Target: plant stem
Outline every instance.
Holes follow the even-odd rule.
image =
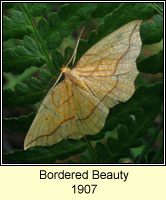
[[[93,148],[88,138],[86,137],[88,136],[84,136],[84,139],[88,148],[91,155],[94,159],[95,163],[97,163],[97,157]]]
[[[155,131],[153,136],[147,145],[144,149],[142,153],[139,158],[138,157],[137,163],[141,163],[141,162],[144,157],[148,152],[151,146],[154,142],[159,133],[163,127],[163,120]]]
[[[162,15],[163,15],[163,13],[159,6],[155,3],[152,3],[152,5],[157,12]]]
[[[18,75],[14,75],[10,73],[3,72],[3,76],[7,79],[7,83],[5,84],[4,88],[13,88],[14,90],[15,85],[19,83],[24,81],[25,80],[30,76],[39,70],[37,69],[39,68],[32,67],[31,68],[27,68],[21,75],[22,76]]]
[[[36,41],[41,52],[44,56],[45,56],[47,65],[49,70],[52,75],[56,74],[55,73],[55,69],[51,61],[46,48],[44,43],[43,42],[43,41],[40,36],[36,28],[31,16],[26,7],[24,4],[25,3],[19,3],[19,6],[22,12],[26,18],[28,22],[33,29],[33,32],[36,38]]]
[[[156,152],[156,153],[152,159],[150,163],[154,164],[158,163],[162,163],[161,162],[163,159],[163,143],[162,145],[158,152]]]

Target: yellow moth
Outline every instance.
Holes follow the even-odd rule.
[[[86,135],[97,134],[103,127],[110,108],[121,102],[127,101],[133,94],[135,90],[134,81],[138,73],[136,66],[136,60],[140,52],[141,47],[140,30],[139,32],[141,21],[139,20],[135,20],[125,25],[107,36],[90,48],[80,59],[73,69],[69,69],[67,65],[62,68],[61,74],[66,75],[63,81],[53,86],[44,99],[30,128],[25,138],[24,149],[34,146],[48,146],[56,143],[65,138],[79,139]],[[77,49],[78,44],[76,46]]]

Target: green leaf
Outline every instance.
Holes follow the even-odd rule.
[[[96,10],[92,13],[92,17],[96,18],[96,17],[100,18],[103,17],[108,14],[112,14],[110,13],[122,4],[120,3],[103,3],[99,2],[101,3],[97,3],[97,7]]]
[[[71,58],[74,51],[74,49],[70,47],[66,47],[68,48],[65,48],[65,53],[64,64],[67,64],[70,59]]]
[[[90,17],[91,13],[95,10],[97,5],[94,3],[74,3],[70,4],[66,4],[61,7],[59,11],[51,14],[49,18],[49,27],[50,25],[49,33],[47,39],[47,45],[49,49],[55,49],[60,45],[63,38],[68,36],[72,33],[73,29],[79,26],[83,20],[84,20]]]
[[[47,48],[51,50],[58,48],[59,44],[60,45],[62,41],[62,36],[61,35],[58,31],[54,31],[47,39]]]
[[[9,153],[5,153],[4,156],[4,158],[5,162],[10,163],[34,163],[55,163],[57,159],[63,160],[67,158],[72,155],[74,155],[80,153],[84,151],[86,146],[84,142],[83,141],[69,140],[64,140],[59,143],[51,146],[45,147],[32,147],[25,151],[23,150],[17,150]]]
[[[115,159],[117,163],[118,162],[118,158],[121,158],[129,156],[130,152],[129,151],[128,144],[124,144],[123,142],[123,144],[119,141],[115,138],[111,137],[110,136],[107,140],[107,145],[110,150],[112,153],[112,159],[111,156],[108,158],[106,159],[110,160],[110,159],[115,161]],[[123,150],[122,151],[122,146],[120,145],[123,145],[123,147],[125,146],[125,148],[123,148]]]
[[[11,18],[7,17],[8,16],[3,16],[3,40],[5,41],[12,38],[22,39],[25,35],[29,35],[32,31],[32,27],[28,25],[28,24],[24,16],[20,11],[12,10],[11,13]]]
[[[24,46],[18,46],[12,49],[12,48],[5,49],[3,53],[3,68],[4,72],[10,72],[21,73],[27,68],[31,66],[35,66],[38,67],[42,66],[45,62],[45,60],[43,56],[41,54],[34,40],[28,36],[25,36],[23,42],[24,42]]]
[[[97,157],[97,159],[99,162],[100,163],[105,163],[105,162],[108,158],[110,155],[109,149],[102,143],[101,142],[97,142],[95,148],[96,153]]]
[[[26,94],[24,89],[21,95],[21,90],[20,90],[22,86],[19,87],[18,85],[22,84],[21,83],[16,85],[17,86],[17,90],[13,90],[8,88],[9,89],[4,89],[3,93],[4,105],[4,106],[11,107],[25,107],[29,105],[33,104],[39,101],[43,95],[43,92],[41,90],[37,91],[30,91],[29,88],[27,89]]]
[[[94,159],[91,157],[87,155],[82,154],[84,155],[82,155],[81,153],[80,158],[80,163],[86,163],[84,164],[90,163],[94,163]],[[86,150],[85,152],[87,152]]]
[[[155,3],[158,5],[162,12],[163,12],[163,9],[164,3]]]
[[[121,142],[126,143],[128,138],[129,136],[130,138],[130,133],[129,133],[127,128],[126,127],[126,126],[119,125],[121,126],[119,127],[117,133],[118,131],[118,136],[119,142]]]
[[[138,61],[137,67],[140,72],[147,73],[155,74],[158,73],[163,73],[164,66],[163,57],[163,50],[162,50],[156,54],[153,55],[146,58],[139,62]]]
[[[8,118],[4,118],[3,121],[3,126],[4,130],[8,131],[9,132],[13,132],[17,131],[21,132],[19,131],[27,132],[34,118],[36,113],[32,113],[28,115],[22,115],[16,118],[14,117]]]
[[[37,26],[38,30],[39,33],[43,39],[46,39],[47,36],[49,31],[49,26],[48,22],[45,18],[41,18],[38,23],[38,28]]]
[[[154,10],[150,3],[122,3],[118,8],[113,11],[111,15],[107,15],[104,20],[104,23],[100,24],[98,30],[98,34],[97,34],[93,31],[89,34],[88,41],[80,40],[80,43],[78,49],[77,56],[77,60],[92,46],[96,43],[102,39],[106,36],[122,26],[122,25],[126,24],[131,21],[140,19],[145,20],[146,20],[153,16],[153,12]]]
[[[53,50],[52,55],[52,62],[56,70],[57,69],[58,69],[64,65],[64,58],[61,53],[57,50]]]
[[[41,55],[40,52],[40,51],[35,41],[36,40],[32,40],[34,39],[28,36],[25,36],[23,40],[25,48],[27,48],[32,54],[37,55]]]
[[[18,95],[23,95],[30,92],[30,91],[27,85],[23,83],[18,83],[20,84],[16,84],[15,88],[15,92],[16,91]]]
[[[51,80],[51,77],[49,73],[45,70],[41,70],[39,75],[40,77],[40,81],[33,77],[28,79],[27,78],[27,83],[22,83],[16,84],[15,89],[16,90],[13,90],[9,88],[3,90],[3,92],[4,106],[11,107],[17,107],[17,106],[21,107],[25,107],[32,104],[37,103],[48,91],[51,86],[50,83],[53,83],[49,80]]]
[[[37,79],[33,77],[29,78],[26,80],[27,87],[28,86],[30,89],[35,90],[37,91],[42,89],[43,87],[41,81],[40,81]]]
[[[41,69],[39,74],[40,80],[41,80],[43,85],[47,84],[50,80],[51,79],[51,75],[50,74],[47,70],[43,69]]]
[[[39,15],[39,17],[45,15],[47,13],[48,9],[49,8],[47,3],[27,3],[24,5],[26,5],[29,11],[30,15],[34,17],[38,17]]]
[[[155,43],[160,42],[163,37],[163,16],[159,15],[155,15],[152,19],[152,21],[148,21],[142,24],[140,28],[141,36],[141,37],[143,44],[151,44]]]

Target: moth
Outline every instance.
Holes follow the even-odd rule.
[[[48,146],[57,143],[65,138],[79,139],[86,135],[90,135],[97,134],[103,127],[110,108],[114,107],[117,103],[127,101],[133,94],[135,90],[134,82],[138,73],[136,66],[136,60],[140,53],[141,46],[140,29],[141,20],[135,20],[121,27],[98,42],[87,51],[79,60],[75,67],[71,69],[67,65],[61,69],[61,75],[64,74],[64,80],[57,84],[58,80],[45,97],[27,134],[24,143],[24,149],[34,146]],[[71,59],[75,60],[75,51]]]

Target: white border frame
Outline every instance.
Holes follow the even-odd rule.
[[[3,79],[2,72],[3,74],[2,65],[3,67],[2,58],[2,53],[1,52],[1,58],[1,161],[0,166],[165,166],[165,1],[157,1],[157,3],[164,3],[164,7],[163,11],[164,17],[163,15],[164,21],[164,35],[163,39],[164,59],[164,79],[163,77],[164,83],[164,105],[163,109],[164,115],[164,125],[163,129],[164,135],[163,139],[164,141],[164,163],[162,164],[3,164],[2,161],[2,138],[2,131],[3,133],[2,126],[3,126],[2,119],[2,99],[3,83]],[[3,52],[2,46],[3,42],[2,33],[2,24],[3,14],[2,3],[31,3],[29,2],[38,3],[42,2],[51,3],[74,3],[81,2],[90,3],[90,2],[94,3],[99,2],[104,3],[102,2],[119,3],[131,3],[131,1],[39,1],[1,1],[1,51],[2,52]],[[151,1],[132,1],[132,3],[151,3]],[[153,0],[152,2],[154,3]]]

